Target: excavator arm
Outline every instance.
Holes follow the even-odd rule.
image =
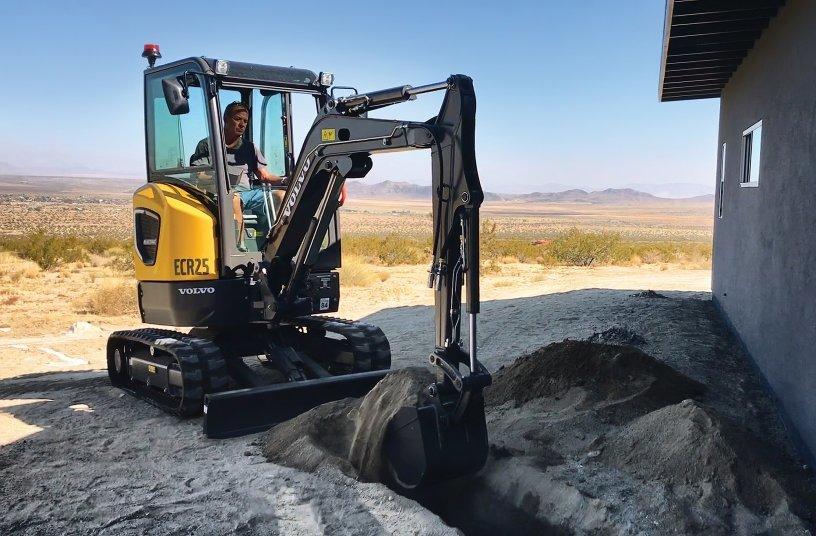
[[[263,260],[253,275],[263,300],[263,318],[274,324],[313,313],[311,300],[301,292],[308,275],[317,262],[322,240],[338,207],[338,199],[345,180],[364,177],[372,167],[371,154],[422,149],[431,151],[433,210],[433,252],[428,283],[435,293],[435,345],[428,361],[437,369],[437,380],[426,389],[424,400],[429,401],[418,408],[403,408],[389,424],[383,451],[394,481],[408,490],[432,481],[474,472],[484,465],[488,449],[482,392],[492,379],[477,357],[476,316],[479,311],[479,208],[484,198],[477,171],[474,143],[476,100],[471,78],[455,74],[442,83],[418,87],[405,86],[327,101],[307,136],[276,222],[268,235]],[[380,371],[284,384],[258,391],[256,401],[283,413],[271,419],[288,419],[287,408],[298,407],[297,412],[326,401],[329,383],[334,397],[358,396],[383,376]],[[439,115],[425,122],[367,118],[368,111],[416,98],[421,93],[445,90]],[[463,297],[469,329],[469,340],[466,350],[462,343]],[[229,393],[211,396],[209,404],[224,403]],[[241,414],[240,408],[234,406],[226,415]]]
[[[371,155],[376,153],[423,149],[431,149],[433,205],[433,258],[429,271],[429,286],[435,290],[436,333],[435,340],[437,348],[453,352],[458,350],[461,328],[461,286],[465,285],[468,320],[471,330],[468,361],[471,371],[476,371],[475,316],[479,311],[479,209],[484,197],[479,180],[475,157],[474,138],[476,101],[471,79],[462,75],[453,75],[445,82],[415,88],[404,86],[337,100],[317,118],[305,141],[277,223],[271,231],[265,250],[268,292],[265,315],[269,321],[310,312],[308,298],[298,298],[298,293],[309,270],[316,262],[322,239],[335,212],[340,191],[346,179],[363,178],[372,167]],[[438,115],[425,123],[368,118],[363,116],[368,111],[415,98],[417,94],[445,89],[446,93]]]

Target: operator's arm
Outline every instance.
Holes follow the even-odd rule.
[[[263,182],[266,182],[272,184],[283,184],[285,179],[270,172],[269,172],[265,166],[259,164],[257,168],[255,173],[257,178]]]

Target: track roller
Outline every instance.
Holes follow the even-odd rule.
[[[107,349],[108,373],[112,384],[148,401],[166,412],[183,417],[195,416],[201,413],[205,393],[217,392],[228,388],[228,378],[225,364],[217,347],[207,340],[188,336],[174,331],[154,329],[113,332],[108,340]]]

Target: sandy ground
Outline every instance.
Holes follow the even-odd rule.
[[[67,312],[60,318],[49,319],[45,330],[34,317],[31,335],[22,323],[4,327],[0,337],[0,512],[0,533],[47,534],[70,533],[150,534],[179,533],[214,534],[455,534],[455,530],[417,503],[397,495],[381,484],[360,483],[334,471],[306,473],[265,462],[253,437],[214,442],[201,436],[200,420],[178,421],[107,386],[102,350],[107,332],[132,320],[128,317],[112,318],[85,317]],[[695,380],[706,382],[714,404],[728,417],[739,419],[783,449],[790,449],[772,407],[708,303],[709,271],[653,267],[546,268],[517,265],[485,280],[479,346],[482,360],[494,371],[526,352],[565,338],[585,339],[614,327],[625,327],[643,336],[642,349]],[[432,331],[430,299],[420,267],[389,268],[390,278],[375,289],[350,289],[345,293],[341,314],[380,325],[391,341],[395,367],[421,364],[430,350]],[[666,291],[672,300],[655,300],[633,296],[639,288]],[[91,320],[91,325],[80,324],[67,333],[76,322]],[[725,361],[712,358],[727,354]]]

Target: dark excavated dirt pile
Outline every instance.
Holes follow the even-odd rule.
[[[272,462],[312,472],[324,464],[328,464],[338,468],[347,475],[367,481],[381,481],[385,479],[381,454],[386,425],[401,407],[417,405],[421,398],[421,391],[433,382],[434,375],[425,368],[414,367],[397,370],[389,374],[363,399],[346,399],[322,405],[273,428],[261,437],[261,448],[264,455]]]
[[[581,390],[581,401],[575,409],[597,409],[599,405],[609,408],[616,403],[638,413],[701,395],[704,390],[702,385],[633,347],[604,344],[582,341],[566,341],[551,344],[516,360],[511,366],[501,368],[494,376],[493,385],[487,389],[485,397],[487,406],[497,406],[511,401],[516,408],[530,401],[543,398],[560,399],[575,390]]]
[[[705,387],[634,347],[570,340],[544,347],[497,371],[484,396],[492,453],[480,474],[435,486],[415,498],[450,524],[472,534],[800,534],[813,526],[813,495],[801,468],[738,423],[731,422],[706,403]],[[381,447],[386,423],[401,406],[417,404],[421,390],[433,380],[426,369],[412,368],[391,372],[366,398],[326,404],[273,429],[262,437],[263,452],[272,461],[312,472],[327,464],[361,480],[382,481]]]

